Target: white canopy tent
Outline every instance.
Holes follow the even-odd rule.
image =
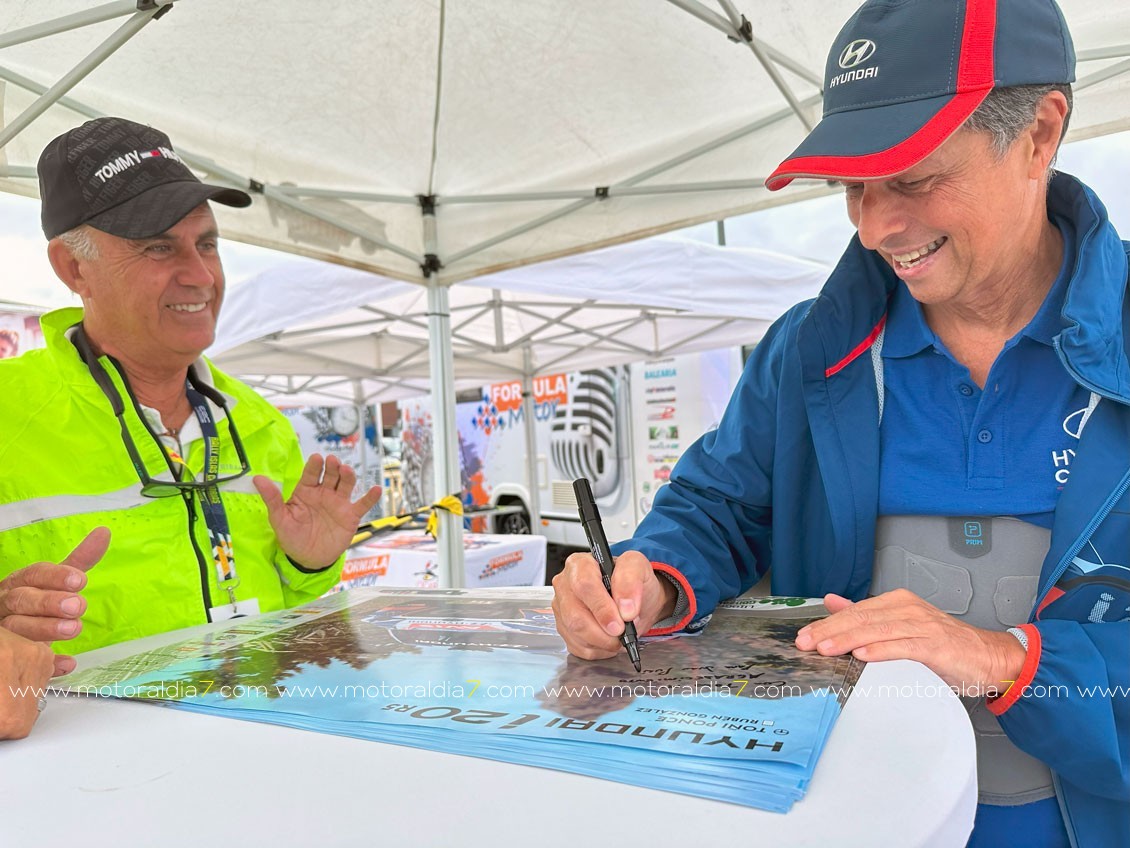
[[[0,3],[0,79],[6,80],[0,146],[7,152],[0,188],[34,195],[33,165],[47,140],[91,115],[118,114],[160,126],[201,173],[251,189],[258,202],[248,211],[219,210],[225,236],[364,268],[400,279],[452,282],[507,267],[650,235],[827,191],[823,184],[799,184],[771,195],[761,182],[818,118],[825,52],[858,0],[521,0],[434,0],[430,2],[313,3],[306,0],[121,0],[94,7],[86,0]],[[1130,128],[1130,6],[1092,0],[1061,0],[1080,58],[1072,138]]]
[[[34,164],[46,141],[88,116],[115,114],[154,124],[170,134],[184,160],[210,179],[247,187],[257,199],[250,211],[219,210],[220,225],[228,237],[367,269],[427,286],[432,388],[450,396],[453,381],[447,284],[489,272],[601,247],[828,191],[798,183],[773,196],[760,183],[818,118],[824,57],[834,35],[857,0],[719,0],[710,4],[696,0],[434,0],[430,2],[315,3],[299,0],[120,0],[93,7],[85,0],[0,3],[0,76],[3,86],[0,190],[35,194]],[[1112,132],[1130,126],[1130,6],[1091,0],[1062,0],[1081,62],[1073,137]],[[450,490],[459,472],[449,444],[454,421],[437,420],[437,490]]]

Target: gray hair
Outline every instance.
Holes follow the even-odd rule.
[[[1025,129],[1034,121],[1038,105],[1046,95],[1057,90],[1066,97],[1068,109],[1060,141],[1066,133],[1073,105],[1072,91],[1069,84],[1038,84],[996,88],[992,90],[965,123],[965,127],[971,130],[988,134],[994,151],[998,157],[1003,157]]]
[[[60,241],[67,247],[76,259],[88,261],[99,258],[99,252],[98,247],[92,236],[94,228],[86,224],[82,224],[57,236]]]

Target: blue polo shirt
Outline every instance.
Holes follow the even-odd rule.
[[[966,367],[957,362],[926,322],[920,306],[901,282],[890,300],[882,353],[885,399],[880,435],[880,515],[1013,516],[1050,529],[1058,496],[1069,476],[1080,424],[1091,394],[1073,381],[1058,358],[1052,342],[1066,325],[1061,315],[1068,283],[1075,264],[1075,236],[1070,220],[1054,219],[1064,237],[1064,260],[1058,276],[1033,320],[1005,344],[993,365],[983,388],[977,386]],[[1069,844],[1055,797],[1038,802],[1011,807],[979,804],[969,848],[986,848],[1009,844],[1041,848],[1065,848]]]
[[[1058,222],[1065,241],[1064,265],[1042,305],[1029,324],[1008,341],[994,363],[983,388],[974,383],[967,368],[956,361],[926,322],[920,306],[901,282],[891,298],[882,355],[886,391],[881,433],[879,514],[1014,516],[1050,529],[1057,498],[1069,476],[1081,422],[1091,395],[1069,377],[1052,344],[1065,325],[1061,312],[1076,252],[1069,222]]]

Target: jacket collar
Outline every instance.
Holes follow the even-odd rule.
[[[1055,341],[1069,370],[1082,384],[1103,395],[1130,405],[1130,364],[1127,360],[1125,298],[1127,286],[1127,258],[1125,246],[1110,223],[1104,206],[1091,190],[1075,178],[1065,174],[1058,174],[1052,179],[1048,200],[1051,211],[1067,218],[1074,224],[1076,237],[1075,266],[1070,276],[1062,316],[1066,324]]]
[[[1060,324],[1064,328],[1053,338],[1069,371],[1081,384],[1105,396],[1130,404],[1130,364],[1127,360],[1125,297],[1127,285],[1127,250],[1108,219],[1105,208],[1092,191],[1074,177],[1060,173],[1053,176],[1048,193],[1049,215],[1074,230],[1073,268],[1066,269],[1066,289]],[[895,273],[876,252],[865,249],[855,235],[817,299],[812,303],[801,339],[806,350],[819,349],[823,358],[821,370],[844,359],[875,327],[888,309],[888,301],[900,283]],[[1073,237],[1063,225],[1065,238]]]
[[[104,407],[109,413],[110,407],[68,335],[68,331],[83,320],[83,309],[76,307],[68,307],[45,313],[40,319],[47,351],[63,383],[99,408]],[[245,438],[268,424],[270,419],[254,412],[254,407],[249,408],[243,416],[236,408],[240,399],[220,386],[230,386],[228,377],[219,371],[204,357],[200,357],[191,367],[200,381],[214,387],[223,394],[237,422],[241,437]],[[112,367],[103,361],[112,372]]]
[[[61,373],[68,382],[89,383],[89,371],[73,344],[71,340],[71,332],[83,319],[83,309],[76,307],[69,307],[51,311],[41,316],[40,322],[44,335],[45,343]],[[214,388],[214,379],[209,362],[202,356],[189,366],[196,380]],[[236,402],[234,398],[225,393],[225,397],[231,405]]]

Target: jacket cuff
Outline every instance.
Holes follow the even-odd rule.
[[[1027,637],[1026,658],[1018,677],[1003,694],[995,698],[986,698],[986,706],[993,715],[1000,716],[1019,700],[1034,678],[1038,668],[1041,653],[1042,643],[1041,636],[1038,628],[1031,624],[1025,624],[1018,627]]]
[[[335,560],[326,566],[319,568],[309,568],[300,564],[294,560],[288,555],[284,553],[285,558],[295,569],[304,574],[316,574],[321,573],[333,567],[340,560]]]
[[[655,624],[652,629],[643,635],[650,636],[668,635],[684,629],[694,618],[697,609],[697,605],[693,589],[684,576],[676,569],[664,563],[651,562],[654,572],[675,586],[678,596],[674,612],[671,616]]]

